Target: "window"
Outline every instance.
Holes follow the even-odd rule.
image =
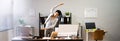
[[[12,0],[6,0],[8,1],[4,0],[0,0],[0,31],[5,31],[12,28],[12,19],[13,21],[12,14],[13,14],[12,11],[13,13],[12,6]]]
[[[0,31],[5,31],[12,28],[12,16],[8,15],[4,15],[0,14]],[[1,15],[2,15],[2,16],[1,17]]]

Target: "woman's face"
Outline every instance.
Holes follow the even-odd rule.
[[[57,17],[59,14],[58,12],[55,12],[54,15],[55,16]]]

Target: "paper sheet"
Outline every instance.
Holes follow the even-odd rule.
[[[96,18],[97,16],[97,8],[85,8],[84,14],[85,18]]]

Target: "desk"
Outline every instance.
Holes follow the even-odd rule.
[[[25,39],[21,40],[11,40],[14,41],[83,41],[83,39],[60,39],[56,40],[55,38],[55,40],[49,39],[51,40],[41,39]]]

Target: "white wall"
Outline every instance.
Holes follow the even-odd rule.
[[[119,18],[120,14],[119,15],[120,11],[120,3],[119,5],[120,0],[36,0],[32,1],[35,2],[33,4],[35,5],[33,5],[36,11],[36,13],[40,13],[39,12],[44,16],[48,15],[49,13],[50,8],[57,4],[61,2],[64,2],[65,4],[63,6],[56,8],[59,9],[64,13],[65,11],[69,11],[72,12],[72,24],[78,24],[79,22],[82,23],[83,27],[85,27],[84,24],[85,22],[89,21],[96,22],[96,26],[99,28],[101,28],[107,31],[106,35],[104,39],[104,41],[109,41],[120,40],[119,38],[120,38],[119,28],[120,30],[119,26],[120,28],[120,22],[119,24],[120,20],[120,16]],[[84,9],[87,8],[97,8],[98,10],[97,15],[98,13],[98,17],[96,18],[88,19],[90,18],[84,18]]]

